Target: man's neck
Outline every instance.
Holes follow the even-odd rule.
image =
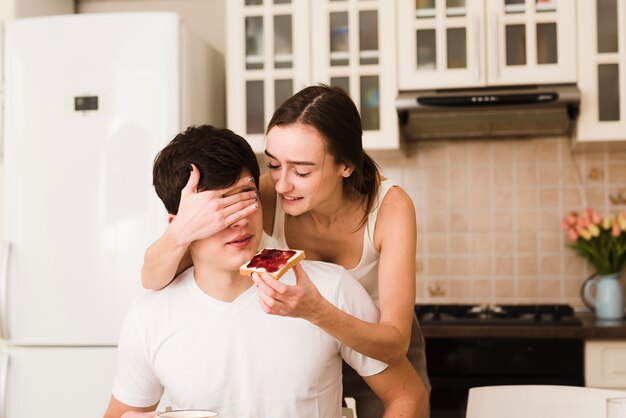
[[[194,267],[194,278],[199,288],[208,295],[215,299],[226,302],[231,302],[250,288],[253,284],[252,279],[248,276],[241,276],[238,270],[234,271],[230,271],[216,270],[206,266],[199,265]]]

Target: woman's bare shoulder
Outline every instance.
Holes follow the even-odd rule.
[[[389,232],[393,237],[399,232],[398,229],[408,231],[415,230],[416,220],[415,208],[412,199],[408,193],[399,186],[393,186],[386,194],[380,206],[376,220],[375,237],[374,239],[377,247]]]

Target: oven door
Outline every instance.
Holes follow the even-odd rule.
[[[473,387],[499,385],[540,384],[584,386],[584,343],[582,339],[507,339],[485,338],[426,338],[426,349],[429,376],[432,385],[431,400],[431,418],[465,418],[469,388]]]

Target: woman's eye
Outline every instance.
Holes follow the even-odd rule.
[[[299,177],[306,177],[311,173],[301,173],[297,171],[295,171],[296,175]]]
[[[269,164],[268,162],[267,167],[270,170],[274,170],[279,168],[279,165],[272,165],[270,162]]]

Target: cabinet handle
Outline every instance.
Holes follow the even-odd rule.
[[[474,46],[473,63],[474,68],[473,70],[473,74],[476,81],[480,81],[481,72],[480,63],[480,38],[478,29],[479,27],[479,19],[478,15],[474,14],[471,20],[471,26],[473,42]]]
[[[7,315],[8,317],[7,307],[9,263],[10,259],[11,245],[9,241],[5,241],[3,246],[2,263],[2,268],[0,272],[0,338],[4,339],[8,339],[8,322]]]
[[[493,79],[499,79],[499,58],[498,29],[498,15],[494,13],[491,17],[491,29],[490,33],[491,41],[492,54],[491,65]]]

